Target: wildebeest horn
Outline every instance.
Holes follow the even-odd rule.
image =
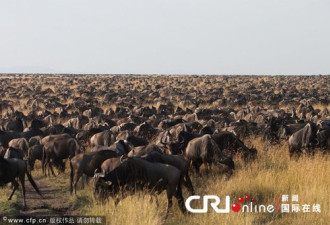
[[[106,176],[102,173],[97,173],[97,169],[96,169],[94,174],[94,178],[100,178],[101,177],[102,178]]]
[[[126,158],[128,158],[127,154],[124,155],[123,154],[120,158],[120,162],[122,163]]]
[[[169,145],[172,143],[170,142],[165,142],[163,141],[164,137],[165,136],[163,136],[160,141],[161,144],[165,145]],[[165,132],[168,133],[168,131]]]
[[[167,143],[163,142],[163,138],[164,138],[163,136],[160,140],[160,143],[163,145],[167,145],[165,144]]]

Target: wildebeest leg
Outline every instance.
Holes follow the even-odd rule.
[[[56,177],[56,176],[53,169],[52,162],[48,162],[50,163],[48,165],[51,171],[53,176]]]
[[[177,187],[177,188],[175,195],[176,199],[177,197],[179,207],[181,211],[183,214],[186,213],[186,207],[185,209],[184,199],[182,194],[182,190],[181,183],[179,183]]]
[[[290,158],[293,158],[296,152],[294,148],[289,146],[289,150]]]
[[[85,174],[83,174],[82,177],[82,183],[81,181],[82,187],[81,185],[82,189],[84,188],[87,183],[88,185],[89,180],[89,177]]]
[[[19,186],[17,181],[14,179],[13,179],[11,183],[12,183],[13,188],[12,192],[8,198],[8,200],[11,200],[13,195],[18,187]]]
[[[46,176],[50,176],[50,157],[48,156],[47,155],[44,163],[45,174]]]
[[[195,169],[195,171],[198,176],[201,176],[199,168],[200,168],[201,164],[200,162],[196,161],[192,163],[194,164],[193,165]]]
[[[26,200],[25,193],[26,195],[25,184],[25,174],[24,174],[20,176],[19,175],[19,179],[21,184],[23,196],[23,203],[25,209],[26,207]]]
[[[169,211],[172,206],[173,202],[172,201],[172,194],[173,193],[169,194],[169,190],[167,190],[167,195],[168,201],[165,217],[165,219],[168,217]]]
[[[206,171],[206,175],[209,175],[211,168],[211,163],[206,160],[203,160],[203,163],[205,167]]]
[[[43,162],[41,163],[43,163],[42,166],[43,173],[46,177],[47,175],[47,167],[46,167],[48,163],[47,164],[47,159]]]
[[[76,195],[77,184],[79,180],[82,175],[82,172],[78,171],[74,174],[73,183],[73,187],[75,195]]]

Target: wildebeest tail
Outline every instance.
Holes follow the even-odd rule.
[[[28,171],[26,171],[26,175],[27,175],[29,181],[38,194],[42,197],[43,197],[38,187],[34,181],[31,175]]]

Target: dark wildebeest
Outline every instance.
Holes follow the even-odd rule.
[[[289,141],[289,149],[290,157],[294,156],[294,154],[300,155],[302,151],[302,149],[306,149],[310,152],[309,153],[313,154],[312,148],[313,149],[317,143],[317,137],[316,132],[317,134],[317,128],[315,124],[311,123],[307,123],[304,128],[301,129],[296,132],[290,136]]]
[[[109,147],[105,146],[96,146],[91,149],[91,152],[99,151],[104,150],[110,150],[115,151],[118,155],[122,156],[121,155],[127,154],[130,150],[129,144],[125,141],[124,140],[120,140],[116,142]]]
[[[135,126],[134,132],[136,135],[147,138],[148,139],[150,139],[156,132],[156,131],[149,123],[145,122],[144,122],[141,124],[136,127]]]
[[[119,166],[109,173],[107,174],[96,173],[94,176],[94,196],[99,196],[103,199],[109,196],[115,198],[115,205],[121,200],[119,196],[124,197],[130,193],[134,193],[138,190],[143,190],[148,189],[151,195],[160,194],[163,190],[167,190],[167,197],[168,201],[166,215],[167,216],[172,205],[172,196],[174,196],[178,199],[178,203],[181,211],[184,213],[186,212],[184,205],[184,199],[182,195],[182,189],[180,179],[181,172],[176,168],[170,165],[159,163],[151,163],[146,160],[139,158],[126,158]]]
[[[31,137],[36,136],[44,136],[44,134],[42,130],[38,129],[29,129],[29,130],[22,133],[21,132],[21,137],[26,138],[24,139],[29,140]]]
[[[200,174],[199,171],[200,166],[204,163],[207,173],[211,167],[212,163],[223,164],[227,166],[230,174],[235,168],[232,158],[225,156],[220,150],[215,142],[210,135],[207,134],[201,137],[191,140],[188,144],[185,151],[185,157],[187,160],[189,165],[193,165],[197,174]]]
[[[28,149],[28,156],[27,167],[29,172],[31,172],[34,168],[35,161],[38,160],[42,161],[43,151],[43,146],[39,144],[40,145],[34,145]]]
[[[195,132],[197,132],[202,129],[203,126],[198,122],[196,121],[191,121],[193,122],[188,122],[184,124],[189,128],[187,129],[191,130],[193,132],[197,131]]]
[[[24,138],[18,138],[16,139],[12,139],[8,144],[9,147],[11,147],[22,150],[22,151],[24,154],[24,156],[27,156],[27,152],[28,152],[29,145],[26,139]]]
[[[24,156],[24,154],[22,150],[11,147],[9,147],[6,151],[5,156],[4,154],[4,158],[15,158],[23,160]]]
[[[163,153],[162,149],[158,148],[160,147],[154,144],[149,144],[146,146],[139,146],[134,148],[128,153],[128,157],[141,157],[149,153],[150,152],[154,151],[158,152],[162,154]]]
[[[48,165],[48,174],[49,172],[49,168],[54,176],[55,176],[52,165],[54,163],[60,166],[57,168],[62,172],[64,172],[65,168],[65,164],[61,161],[64,159],[70,159],[74,156],[82,152],[82,151],[77,141],[73,138],[63,140],[51,141],[45,144],[43,148],[42,167],[44,174],[46,174],[46,168]]]
[[[15,118],[15,120],[12,120],[7,123],[6,130],[9,131],[19,132],[23,132],[23,131],[26,126],[23,125],[26,125],[25,121],[23,119],[19,118]]]
[[[195,138],[203,136],[200,134],[191,133],[184,131],[180,131],[178,135],[178,142],[165,142],[163,141],[165,140],[161,139],[160,143],[164,145],[168,146],[170,152],[175,155],[182,154],[185,150],[189,142]]]
[[[119,129],[122,131],[129,130],[129,131],[133,131],[137,125],[137,124],[129,122],[128,123],[124,123],[119,125]]]
[[[71,168],[70,177],[70,190],[72,195],[73,189],[76,195],[76,187],[77,183],[82,175],[84,174],[89,177],[93,177],[94,176],[94,172],[96,169],[100,169],[100,168],[102,164],[105,160],[110,158],[117,157],[118,155],[115,151],[109,150],[103,150],[99,151],[86,153],[82,153],[75,156],[70,160],[70,170]]]
[[[68,134],[65,133],[61,134],[56,134],[47,136],[41,139],[41,144],[44,145],[47,143],[52,141],[63,140],[71,138],[72,137]]]
[[[115,137],[113,133],[109,130],[105,130],[105,131],[100,132],[93,135],[90,140],[91,147],[98,146],[109,146],[115,142]]]
[[[92,128],[88,130],[79,131],[81,132],[77,133],[75,137],[78,141],[80,143],[88,144],[90,139],[94,134],[104,131],[104,129],[98,128]]]
[[[13,132],[1,131],[0,129],[0,142],[1,142],[3,147],[6,148],[10,147],[8,145],[11,140],[16,138],[20,138],[21,136],[21,134],[17,132]]]
[[[177,118],[179,119],[171,119],[163,120],[159,125],[160,128],[167,129],[171,127],[177,125],[175,124],[183,123],[187,122],[181,118]]]
[[[181,171],[181,182],[188,190],[191,195],[194,195],[194,191],[192,183],[188,173],[189,167],[189,165],[183,156],[162,154],[157,151],[152,151],[148,153],[147,154],[147,155],[141,157],[148,161],[161,163],[171,165],[175,167]]]
[[[2,186],[6,184],[11,182],[12,186],[13,186],[13,190],[9,197],[8,196],[8,200],[11,200],[12,197],[19,185],[16,179],[18,177],[22,187],[23,198],[23,202],[24,208],[26,208],[25,191],[25,174],[26,174],[31,184],[40,196],[42,197],[42,196],[37,186],[29,172],[27,170],[26,165],[24,161],[20,159],[5,159],[1,157],[0,158],[0,186]]]
[[[208,134],[212,135],[214,133],[215,129],[214,128],[209,126],[206,126],[202,128],[199,132],[199,134],[203,135]]]
[[[244,145],[244,144],[237,136],[230,132],[222,132],[220,133],[214,134],[212,135],[212,139],[216,142],[221,152],[225,153],[226,152],[230,152],[226,155],[230,157],[231,157],[239,151],[237,150],[241,150],[242,152],[241,157],[246,161],[255,159],[255,158],[257,154],[257,150],[253,147],[254,148],[249,148]]]
[[[128,142],[134,146],[135,147],[141,146],[145,146],[149,144],[148,140],[147,140],[144,138],[133,135],[129,135],[126,140]]]
[[[330,127],[328,126],[324,126],[323,128],[319,129],[317,133],[318,143],[320,147],[321,148],[330,150]]]
[[[283,139],[288,140],[289,137],[294,133],[303,128],[306,124],[307,123],[300,123],[296,124],[291,124],[283,125],[279,128],[278,132],[278,136],[280,140]]]
[[[29,143],[29,147],[31,147],[35,145],[40,145],[41,143],[41,138],[42,140],[41,136],[33,136],[35,137],[31,137],[28,142]]]

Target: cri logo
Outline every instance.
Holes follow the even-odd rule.
[[[214,195],[207,195],[203,196],[203,208],[199,209],[195,209],[191,207],[191,202],[194,200],[200,200],[201,197],[197,195],[193,196],[188,197],[185,203],[187,210],[193,213],[204,213],[208,212],[208,206],[210,205],[216,213],[229,213],[230,211],[230,196],[226,196],[225,199],[225,208],[221,209],[218,207],[220,203],[220,199],[218,196]],[[232,204],[231,208],[233,212],[239,212],[241,209],[241,205],[239,204],[243,204],[245,202],[250,200],[256,204],[257,204],[255,198],[250,198],[249,194],[244,197],[239,197],[237,203]]]

